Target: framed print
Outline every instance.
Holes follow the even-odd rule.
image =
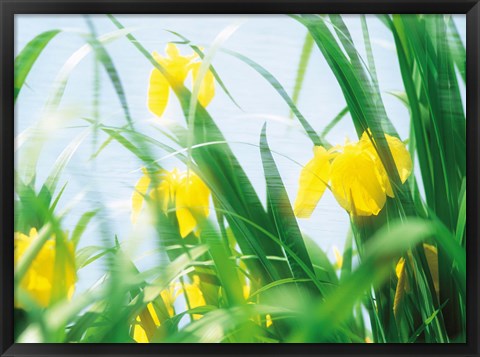
[[[293,355],[478,355],[478,299],[479,61],[480,5],[475,1],[294,1],[240,3],[227,1],[41,1],[1,1],[2,77],[1,160],[1,355],[210,355],[214,354]]]

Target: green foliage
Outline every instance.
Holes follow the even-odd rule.
[[[258,146],[266,187],[266,206],[253,185],[214,118],[197,100],[200,81],[190,91],[165,69],[114,15],[107,16],[118,30],[98,37],[92,19],[86,17],[90,33],[84,37],[85,44],[67,60],[71,64],[60,71],[47,104],[48,113],[59,113],[59,105],[74,68],[92,53],[95,61],[94,103],[97,107],[92,118],[82,118],[87,127],[62,151],[44,182],[37,182],[36,164],[45,142],[25,140],[15,178],[15,231],[27,235],[32,227],[40,232],[15,265],[15,298],[33,307],[15,310],[17,342],[136,342],[139,323],[150,342],[366,342],[367,338],[379,343],[465,342],[466,334],[466,122],[460,93],[465,86],[465,49],[450,15],[382,15],[377,18],[391,31],[398,58],[404,88],[392,94],[408,108],[410,115],[409,151],[420,173],[402,184],[384,133],[399,137],[384,107],[366,16],[360,16],[366,56],[364,60],[341,15],[291,15],[290,19],[307,30],[292,96],[268,69],[243,54],[220,47],[241,24],[225,28],[207,51],[177,32],[168,31],[194,50],[203,61],[201,71],[211,70],[217,84],[236,106],[240,108],[212,61],[217,51],[230,55],[259,74],[279,94],[314,146],[332,147],[325,138],[349,112],[358,136],[369,131],[394,192],[378,216],[361,217],[351,213],[351,229],[344,244],[341,267],[332,263],[326,253],[315,242],[323,237],[310,237],[300,230],[291,203],[264,125]],[[90,134],[104,140],[90,158],[95,161],[112,142],[118,144],[124,155],[140,161],[151,179],[147,192],[140,192],[152,217],[156,247],[151,253],[156,267],[141,271],[129,255],[130,240],[107,225],[102,217],[106,207],[92,207],[80,214],[71,233],[65,230],[65,219],[69,212],[61,198],[69,188],[64,170]],[[128,104],[125,85],[105,45],[120,38],[125,40],[125,49],[141,56],[138,65],[157,69],[165,77],[180,104],[185,120],[145,133],[138,130]],[[206,184],[212,196],[209,219],[199,220],[198,229],[182,238],[177,214],[182,207],[163,207],[152,193],[162,183],[163,158],[175,157]],[[308,62],[315,60],[314,53],[325,59],[342,92],[346,106],[318,133],[301,112],[299,101]],[[55,237],[54,281],[51,303],[46,309],[38,306],[20,284],[49,238]],[[15,100],[44,48],[60,31],[55,29],[36,36],[15,59]],[[68,300],[65,270],[69,244],[73,245],[76,270],[100,266],[105,273],[92,287]],[[99,69],[104,68],[120,104],[125,121],[122,126],[103,123],[99,110]],[[97,244],[82,246],[82,236],[90,233],[91,222],[99,223]],[[434,271],[425,244],[438,252],[438,272]],[[401,279],[396,267],[402,257],[405,262]]]

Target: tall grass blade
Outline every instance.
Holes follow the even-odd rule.
[[[14,102],[15,102],[21,90],[30,71],[41,53],[48,44],[55,36],[61,32],[61,30],[49,30],[38,35],[25,46],[15,59],[14,68]]]
[[[292,100],[295,105],[298,105],[298,102],[307,69],[311,56],[314,43],[313,39],[307,31],[301,53],[299,64],[297,69],[297,73],[295,82],[294,89],[292,96]],[[291,109],[290,113],[290,117],[293,118],[293,112]]]

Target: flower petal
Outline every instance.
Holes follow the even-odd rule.
[[[172,285],[170,287],[164,290],[160,294],[166,309],[170,317],[173,317],[175,313],[174,309],[175,295],[175,287],[176,286]]]
[[[438,254],[437,249],[435,246],[427,244],[423,244],[425,255],[430,272],[433,282],[436,293],[439,294],[439,273]]]
[[[149,342],[145,329],[140,325],[140,321],[138,317],[133,328],[133,339],[138,343],[149,343]]]
[[[398,280],[395,292],[393,310],[395,318],[398,318],[398,313],[406,292],[407,290],[407,283],[408,283],[406,274],[405,263],[405,259],[401,258],[396,266],[396,273]]]
[[[202,180],[199,176],[192,172],[189,173],[187,173],[186,180],[186,188],[188,192],[189,198],[189,205],[191,210],[195,212],[195,216],[196,215],[202,218],[206,218],[209,214],[209,198],[211,193],[208,187]]]
[[[401,140],[393,136],[385,134],[385,137],[395,163],[401,182],[404,183],[410,175],[412,171],[413,165],[410,154],[405,145]],[[371,153],[372,156],[374,157],[378,167],[386,193],[390,197],[394,198],[394,195],[392,187],[386,171],[375,148],[372,143],[366,131],[364,132],[360,141],[362,146]]]
[[[194,309],[194,308],[207,305],[203,294],[200,288],[200,280],[198,276],[194,274],[192,284],[185,284],[185,291],[190,309]],[[193,314],[192,316],[195,321],[199,319],[204,315],[197,314]]]
[[[314,148],[314,157],[302,170],[300,176],[298,193],[294,205],[294,212],[297,218],[309,218],[322,196],[328,184],[330,173],[330,167],[331,167],[329,159],[330,155],[323,147],[319,146]]]
[[[205,219],[209,213],[209,203],[210,191],[206,185],[199,176],[192,172],[188,172],[183,175],[176,192],[176,201],[177,217],[179,224],[181,236],[184,237],[190,233],[198,224],[199,221]]]
[[[135,186],[134,191],[132,195],[132,208],[131,221],[135,224],[144,202],[144,197],[147,191],[150,184],[151,180],[148,174],[144,174],[138,181]]]
[[[401,140],[395,137],[385,134],[386,139],[391,152],[402,183],[404,183],[411,174],[413,165],[410,154],[405,145]]]
[[[167,106],[170,92],[170,85],[166,78],[164,77],[158,69],[153,69],[150,76],[147,98],[147,105],[149,110],[156,116],[161,117],[165,110]]]
[[[206,107],[210,103],[213,98],[215,94],[215,88],[214,84],[215,82],[213,73],[209,69],[203,78],[203,79],[200,85],[198,96],[198,100],[203,107]],[[197,63],[192,64],[192,89],[194,84],[197,79],[201,63],[197,61]]]
[[[182,238],[184,238],[193,231],[196,226],[197,226],[197,222],[195,218],[192,214],[189,208],[190,206],[190,200],[189,193],[184,185],[178,187],[176,194],[176,204],[175,202],[176,210],[176,214],[179,226],[180,234]]]
[[[148,311],[150,314],[156,326],[160,326],[160,322],[157,314],[152,303],[148,303],[147,306]]]
[[[194,56],[182,56],[179,51],[177,46],[172,43],[168,43],[166,47],[165,51],[168,57],[165,61],[165,65],[164,66],[167,71],[172,77],[173,82],[176,84],[183,84],[187,76],[190,69],[190,64]]]
[[[344,152],[336,157],[332,162],[331,171],[331,188],[334,195],[340,205],[350,213],[360,216],[364,216],[377,215],[383,207],[386,201],[386,197],[376,163],[372,157],[359,145],[349,145],[344,148]]]
[[[335,260],[334,267],[337,269],[341,269],[343,265],[343,256],[340,252],[338,248],[335,246],[333,246],[333,253],[334,251]]]
[[[181,57],[180,53],[177,46],[173,43],[170,42],[166,44],[165,52],[169,58],[170,57],[173,61],[174,60],[178,58]]]

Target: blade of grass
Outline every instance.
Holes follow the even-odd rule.
[[[38,35],[25,46],[15,59],[14,68],[14,103],[15,103],[29,73],[39,56],[48,44],[55,36],[61,32],[61,30],[49,30]]]
[[[276,225],[278,235],[285,245],[291,249],[309,270],[313,272],[313,267],[294,214],[279,172],[269,148],[266,136],[266,122],[262,129],[260,141],[260,148],[265,177],[267,188],[267,203]],[[287,253],[287,258],[294,278],[299,279],[304,279],[308,277],[301,267]]]
[[[305,130],[307,134],[315,145],[320,145],[323,143],[314,130],[300,112],[296,106],[293,101],[288,95],[286,91],[277,79],[268,71],[257,63],[245,56],[239,53],[229,50],[225,48],[222,48],[221,51],[227,54],[231,55],[244,62],[251,67],[266,79],[287,103],[291,110],[299,120]],[[190,40],[180,34],[174,33],[187,43],[190,43]]]
[[[126,119],[130,127],[133,128],[133,124],[130,112],[125,93],[120,77],[111,57],[107,51],[102,43],[97,39],[96,35],[96,31],[90,16],[86,15],[85,18],[89,29],[92,35],[86,40],[94,50],[96,59],[103,65],[107,73],[119,99]]]
[[[305,76],[309,61],[311,57],[312,52],[314,43],[313,39],[309,33],[307,32],[305,36],[304,43],[302,48],[301,53],[299,64],[297,69],[297,73],[295,82],[294,89],[292,96],[292,102],[297,105],[301,90],[302,89]],[[291,109],[290,114],[290,118],[293,118],[294,113]]]

